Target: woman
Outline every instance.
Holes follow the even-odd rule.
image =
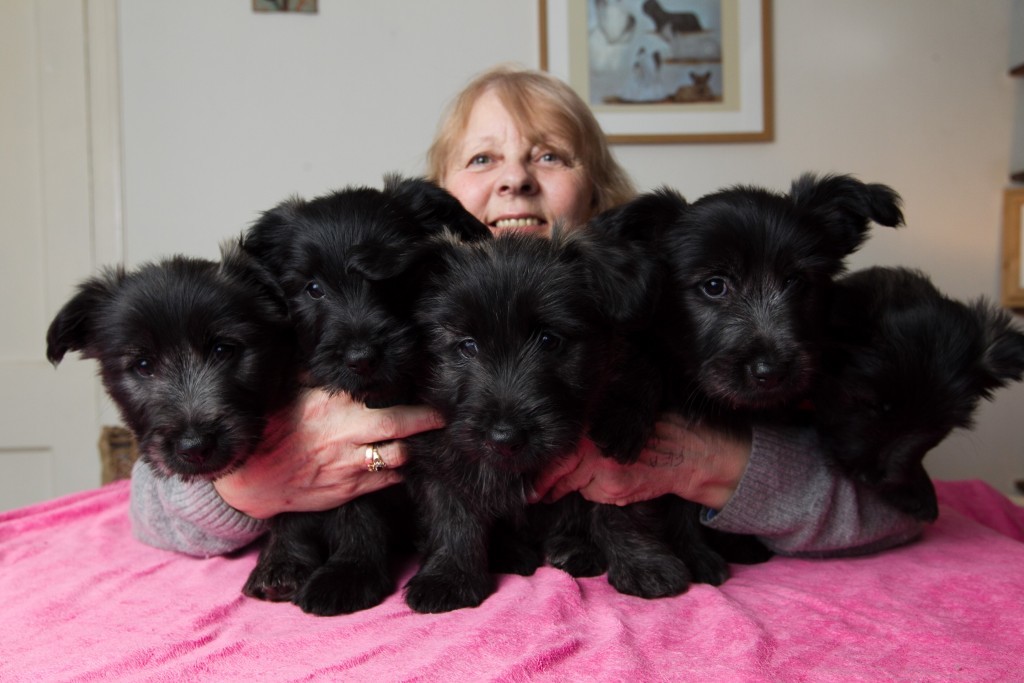
[[[550,236],[551,222],[556,219],[579,226],[597,213],[628,201],[637,193],[630,178],[612,156],[603,133],[589,109],[567,85],[544,73],[499,67],[479,75],[453,101],[428,152],[428,178],[449,190],[469,212],[491,227],[492,231],[517,230]]]
[[[624,504],[672,493],[705,505],[704,523],[720,530],[757,535],[777,553],[827,555],[869,552],[907,542],[919,534],[921,526],[826,467],[813,431],[756,426],[749,434],[731,435],[688,424],[680,415],[664,415],[639,462],[625,467],[601,456],[586,442],[576,455],[538,478],[534,499],[553,499],[576,489],[595,502]],[[196,555],[220,554],[242,547],[265,532],[266,519],[280,512],[328,509],[398,481],[405,456],[402,437],[443,426],[440,417],[426,407],[410,405],[372,411],[342,395],[331,397],[319,391],[306,394],[287,423],[268,431],[280,436],[265,445],[243,468],[212,483],[159,479],[145,463],[137,463],[132,478],[132,513],[135,536],[148,544]],[[542,72],[499,67],[480,74],[457,96],[442,122],[428,154],[428,176],[453,194],[470,212],[497,233],[512,230],[548,235],[555,221],[578,226],[597,213],[630,199],[636,192],[631,181],[611,155],[606,139],[588,107],[566,84]]]

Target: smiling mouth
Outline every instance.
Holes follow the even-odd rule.
[[[508,229],[523,228],[538,225],[542,225],[546,222],[538,217],[527,217],[521,218],[500,219],[492,223],[491,227],[498,229]]]

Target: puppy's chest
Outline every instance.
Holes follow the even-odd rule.
[[[526,504],[523,474],[496,467],[477,455],[465,453],[448,443],[441,431],[426,439],[422,438],[413,440],[406,478],[414,490],[431,486],[443,495],[455,497],[474,508],[495,517],[513,518],[521,514]]]

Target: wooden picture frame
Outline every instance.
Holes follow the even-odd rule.
[[[772,37],[772,0],[617,0],[598,3],[593,0],[539,0],[541,68],[565,80],[589,104],[611,143],[688,143],[765,142],[774,140]]]
[[[1007,188],[1004,193],[1004,209],[1002,247],[1002,305],[1011,309],[1024,309],[1024,274],[1021,269],[1022,261],[1022,247],[1024,243],[1024,187]]]

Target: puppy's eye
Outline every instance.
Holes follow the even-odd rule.
[[[795,274],[790,276],[784,281],[783,285],[783,289],[787,290],[792,289],[796,289],[802,286],[805,277],[799,274]]]
[[[726,280],[720,277],[712,277],[701,284],[701,290],[708,298],[720,298],[725,296],[728,292],[728,286]]]
[[[887,400],[875,397],[868,397],[857,401],[857,406],[861,412],[871,415],[876,418],[881,418],[887,416],[893,409],[893,404]]]
[[[310,281],[306,286],[305,291],[312,299],[320,299],[325,296],[325,292],[318,282],[314,281]]]
[[[539,345],[542,350],[550,352],[556,351],[562,347],[563,342],[563,338],[549,331],[541,332],[539,339]]]
[[[214,360],[218,362],[222,362],[233,358],[237,352],[237,347],[232,344],[224,342],[219,342],[213,345],[211,353]]]
[[[461,356],[467,359],[475,358],[479,352],[478,343],[470,337],[459,342],[457,346],[457,350]]]
[[[152,377],[155,371],[155,365],[147,358],[138,358],[132,363],[132,368],[139,376],[147,378]]]

